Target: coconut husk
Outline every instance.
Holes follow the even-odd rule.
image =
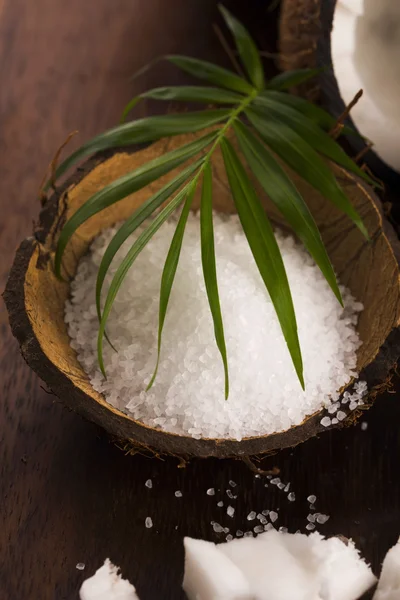
[[[304,84],[296,87],[292,91],[312,101],[317,102],[336,118],[340,118],[345,113],[346,105],[341,96],[332,63],[331,44],[331,36],[335,8],[338,0],[281,0],[281,10],[279,26],[279,40],[280,66],[283,71],[304,68],[324,68],[319,76]],[[399,186],[400,180],[400,175],[385,163],[365,142],[361,136],[347,136],[346,141],[354,157],[362,155],[362,159],[377,177],[391,186]],[[346,125],[356,129],[350,114],[345,121]]]
[[[191,140],[194,136],[187,135],[169,140],[162,140],[144,149],[97,156],[79,168],[68,182],[46,202],[33,236],[23,241],[17,252],[4,295],[13,332],[20,344],[22,353],[27,362],[52,391],[70,408],[100,425],[114,436],[124,441],[124,448],[132,446],[181,456],[220,457],[259,455],[297,444],[326,430],[320,423],[323,411],[310,416],[300,425],[283,432],[239,441],[231,440],[196,439],[186,436],[171,434],[146,426],[108,404],[102,395],[93,390],[70,344],[64,317],[64,306],[69,294],[69,282],[56,279],[53,270],[54,251],[61,226],[94,192],[121,176],[165,152]],[[397,239],[380,211],[379,202],[370,189],[338,167],[334,167],[335,172],[362,217],[372,240],[367,242],[353,224],[323,197],[295,175],[291,174],[300,192],[304,195],[318,225],[339,279],[365,307],[359,319],[358,330],[363,343],[358,352],[358,370],[367,382],[372,395],[384,386],[390,372],[396,366],[400,344],[400,290]],[[123,219],[175,174],[171,173],[153,184],[98,214],[80,228],[68,245],[64,257],[65,274],[70,278],[74,276],[80,258],[87,250],[94,237],[103,229]],[[214,208],[219,211],[233,213],[234,209],[220,154],[216,153],[214,162]],[[260,195],[275,226],[288,229],[281,216],[261,191]]]

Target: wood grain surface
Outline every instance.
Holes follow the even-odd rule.
[[[392,393],[382,396],[364,418],[369,427],[327,432],[319,438],[263,461],[263,468],[280,467],[282,481],[290,481],[297,500],[289,503],[285,494],[256,476],[240,461],[197,460],[181,470],[175,459],[160,460],[139,456],[126,456],[99,429],[71,413],[41,387],[41,383],[25,364],[10,333],[4,305],[0,302],[0,600],[77,600],[80,584],[109,556],[135,584],[142,600],[178,600],[185,597],[181,591],[184,534],[222,542],[223,536],[212,531],[212,519],[233,530],[250,528],[246,516],[250,510],[279,509],[279,524],[292,530],[305,529],[309,494],[317,494],[317,509],[332,516],[319,531],[352,537],[378,573],[386,550],[400,535],[400,409],[398,380]],[[80,129],[79,142],[115,123],[126,100],[146,87],[178,80],[175,71],[161,67],[132,82],[129,77],[148,60],[167,52],[185,52],[206,58],[221,56],[219,44],[209,25],[217,18],[215,0],[123,0],[84,2],[80,0],[0,0],[0,287],[4,285],[17,244],[30,233],[39,209],[36,192],[54,151],[72,130]],[[265,0],[243,3],[225,2],[250,23],[258,41],[267,49],[273,48],[275,28]],[[226,494],[230,479],[236,481],[237,498],[230,500]],[[236,508],[233,520],[225,514],[228,502]],[[144,522],[149,515],[155,527],[146,530]],[[217,489],[215,497],[205,494],[209,487]],[[149,477],[154,482],[151,490],[143,485]],[[84,572],[75,569],[78,562],[86,563]],[[155,109],[143,104],[138,113]],[[183,498],[175,498],[174,491],[182,490]],[[215,506],[223,498],[224,508]]]

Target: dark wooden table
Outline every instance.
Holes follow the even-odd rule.
[[[293,531],[305,528],[308,511],[307,495],[317,494],[317,509],[332,516],[320,530],[328,535],[341,533],[353,538],[376,571],[388,547],[394,544],[400,533],[400,388],[379,398],[374,408],[364,416],[369,428],[364,432],[359,425],[348,430],[330,432],[299,447],[263,461],[263,468],[280,467],[283,481],[290,481],[297,500],[291,504],[276,487],[264,488],[264,479],[255,477],[242,462],[194,461],[182,470],[175,459],[160,460],[139,456],[125,456],[99,429],[64,409],[25,365],[10,332],[4,305],[0,304],[0,600],[76,600],[81,582],[109,557],[122,568],[123,574],[136,584],[142,600],[177,600],[184,597],[180,589],[183,570],[183,535],[222,541],[222,536],[212,533],[211,519],[233,529],[246,529],[249,510],[279,509],[279,523]],[[0,275],[2,288],[18,242],[30,233],[39,209],[36,193],[41,179],[54,151],[72,129],[80,129],[79,142],[115,123],[125,102],[138,90],[177,79],[174,70],[157,69],[132,83],[128,77],[151,59],[165,52],[188,52],[207,58],[221,53],[209,24],[216,18],[215,0],[150,0],[143,2],[124,0],[85,2],[78,0],[0,0]],[[240,5],[239,14],[252,22],[258,41],[271,48],[274,14],[266,12],[266,1],[226,2],[228,6]],[[226,490],[230,479],[238,483],[233,520],[215,504],[222,497],[227,507]],[[146,530],[144,522],[149,515],[155,527]],[[205,493],[210,486],[218,490],[214,498]],[[154,482],[151,491],[143,485],[149,477]],[[84,572],[75,569],[78,561],[86,564]],[[176,499],[174,491],[180,489],[184,497]]]

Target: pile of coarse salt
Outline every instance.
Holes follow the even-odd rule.
[[[230,392],[228,402],[224,397],[224,374],[220,355],[215,343],[213,325],[203,280],[199,236],[199,216],[192,214],[189,218],[164,328],[160,365],[156,381],[150,391],[145,391],[156,363],[160,280],[165,259],[176,225],[175,221],[167,222],[144,249],[130,270],[117,296],[106,330],[117,352],[105,342],[104,356],[107,375],[106,381],[98,368],[96,347],[98,326],[95,304],[95,282],[100,261],[117,228],[105,230],[94,242],[89,253],[81,261],[71,288],[71,298],[66,304],[65,318],[73,347],[94,388],[103,394],[109,403],[148,425],[175,433],[200,437],[241,439],[246,436],[257,436],[285,430],[301,422],[307,416],[339,399],[338,390],[356,376],[356,350],[361,345],[355,326],[362,306],[342,287],[345,310],[340,306],[318,268],[303,248],[291,237],[285,237],[278,231],[276,235],[286,268],[294,302],[304,365],[305,392],[301,389],[273,306],[256,266],[237,216],[226,217],[215,215],[214,222],[218,280],[229,366]],[[117,267],[132,243],[133,237],[125,243],[113,263],[104,285],[106,291]]]

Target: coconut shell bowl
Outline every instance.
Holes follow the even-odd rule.
[[[64,306],[70,291],[69,281],[62,281],[55,276],[53,266],[54,250],[62,225],[95,191],[151,159],[194,137],[182,136],[171,141],[162,140],[143,149],[97,155],[80,167],[64,185],[44,203],[34,235],[22,241],[17,252],[4,295],[13,333],[18,340],[25,360],[46,384],[68,407],[101,426],[113,436],[132,446],[149,449],[155,453],[164,453],[187,457],[242,457],[267,453],[298,444],[327,430],[321,423],[325,410],[309,416],[299,425],[282,432],[240,440],[195,439],[189,436],[173,434],[146,426],[107,403],[104,397],[93,389],[70,344],[64,317]],[[306,199],[318,226],[339,279],[364,306],[357,325],[362,344],[358,351],[358,372],[368,385],[368,396],[365,407],[370,405],[380,390],[387,386],[399,355],[400,339],[399,321],[400,317],[399,243],[381,209],[379,200],[369,188],[353,176],[335,166],[335,171],[348,196],[361,216],[368,230],[370,241],[366,240],[352,223],[318,193],[295,175],[291,175],[301,193]],[[100,231],[129,216],[136,207],[174,176],[173,172],[158,181],[100,213],[83,225],[71,240],[64,256],[64,267],[70,278],[74,275],[79,261]],[[219,193],[215,195],[215,210],[226,213],[234,210],[220,156],[216,154],[213,166],[215,183]],[[281,216],[260,192],[270,218],[275,225],[285,229]],[[362,412],[355,410],[337,427],[352,423]]]

